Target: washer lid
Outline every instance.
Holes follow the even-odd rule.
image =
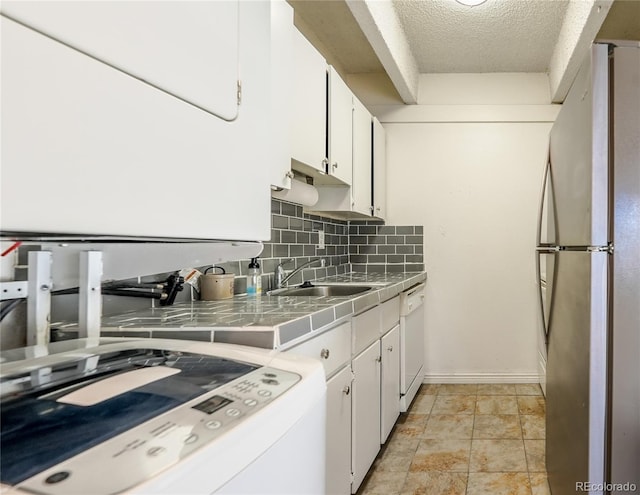
[[[253,365],[212,356],[148,348],[124,350],[91,356],[83,361],[69,361],[35,371],[3,377],[2,381],[3,389],[11,391],[3,395],[1,413],[0,456],[0,478],[3,483],[14,485],[36,474],[157,416],[259,368]]]

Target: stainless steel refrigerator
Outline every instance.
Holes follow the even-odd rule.
[[[636,42],[595,43],[575,79],[551,132],[549,159],[545,177],[538,238],[538,266],[546,269],[546,297],[540,297],[547,342],[546,385],[546,465],[552,495],[583,493],[640,493],[640,43]]]

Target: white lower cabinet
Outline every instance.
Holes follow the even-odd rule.
[[[400,327],[397,325],[381,338],[381,355],[382,359],[381,364],[381,417],[380,444],[385,443],[400,413]]]
[[[329,495],[346,495],[357,492],[380,450],[381,444],[385,443],[400,413],[400,357],[399,298],[395,297],[380,304],[327,331],[319,332],[317,336],[292,348],[287,351],[319,359],[323,364],[327,378],[326,440],[326,484],[325,493]]]
[[[325,493],[331,495],[345,495],[349,493],[351,488],[351,451],[352,389],[353,376],[350,366],[346,366],[327,382],[327,414],[326,418],[327,430],[326,461],[326,482]]]
[[[326,470],[325,493],[331,495],[349,495],[351,487],[351,438],[352,416],[352,385],[353,377],[351,363],[352,326],[349,320],[312,338],[286,351],[321,360],[327,377],[326,428]]]
[[[352,458],[353,480],[351,488],[351,493],[356,493],[380,449],[380,381],[381,377],[380,368],[380,340],[377,340],[351,361],[354,375],[352,406]]]

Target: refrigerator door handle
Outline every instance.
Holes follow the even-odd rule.
[[[538,216],[536,244],[538,246],[550,246],[553,244],[546,242],[542,242],[542,233],[543,217],[545,213],[545,202],[547,201],[548,197],[547,187],[551,185],[550,181],[551,177],[551,151],[549,148],[547,162],[544,171],[540,199]]]
[[[558,254],[563,250],[557,246],[547,248],[543,247],[536,250],[536,274],[538,289],[538,303],[547,350],[548,350],[549,338],[552,326],[551,316],[554,303],[554,292],[558,260]],[[553,262],[550,269],[549,261],[546,262],[547,270],[545,283],[546,295],[546,299],[543,293],[543,285],[541,273],[541,257],[546,255],[553,255]],[[547,306],[545,311],[545,301]]]
[[[543,179],[540,198],[537,227],[536,245],[540,246],[542,242],[542,224],[543,214],[546,192],[547,180],[549,172],[550,166],[550,149],[543,175]]]
[[[552,245],[548,246],[542,246],[536,247],[536,252],[543,254],[551,254],[559,252],[564,249],[559,246],[555,246]],[[583,250],[587,250],[585,249],[580,249]]]
[[[544,309],[543,292],[541,273],[541,256],[549,253],[541,250],[536,251],[536,275],[538,291],[538,302],[541,318],[543,332],[545,339],[545,346],[548,346],[548,328]]]

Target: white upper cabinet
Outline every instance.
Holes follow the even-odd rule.
[[[329,124],[328,129],[328,174],[334,177],[346,185],[352,185],[352,124],[353,112],[352,93],[346,84],[340,77],[334,68],[329,66],[328,95],[329,100],[328,111]]]
[[[291,157],[293,166],[311,175],[318,173],[324,174],[326,170],[326,131],[327,65],[325,59],[297,29],[293,28],[293,62],[292,75],[293,84],[290,101],[292,122],[291,127]]]
[[[21,4],[4,2],[2,12],[19,19],[20,23],[2,17],[2,230],[9,232],[242,240],[267,240],[270,236],[270,185],[273,175],[271,134],[265,130],[272,122],[270,2],[42,2]],[[238,107],[238,73],[241,81],[241,102]],[[120,11],[123,5],[134,6],[130,12]]]
[[[353,118],[353,177],[351,190],[353,201],[352,211],[369,216],[371,215],[372,195],[372,116],[363,104],[353,95],[353,103],[354,107]]]
[[[322,182],[318,186],[319,198],[312,211],[322,214],[328,214],[342,218],[355,219],[370,218],[372,214],[372,131],[372,117],[366,107],[352,94],[352,102],[353,110],[351,131],[342,133],[341,138],[347,137],[351,139],[352,159],[352,169],[351,186]]]
[[[277,188],[290,189],[293,176],[291,169],[291,145],[292,113],[291,97],[294,86],[292,78],[293,73],[294,35],[297,31],[293,24],[293,8],[284,0],[274,0],[270,1],[271,11],[271,124],[267,127],[270,134],[271,165],[271,185]]]
[[[373,216],[384,220],[386,217],[386,132],[376,117],[373,117],[373,124],[373,199],[372,203],[373,209]]]

